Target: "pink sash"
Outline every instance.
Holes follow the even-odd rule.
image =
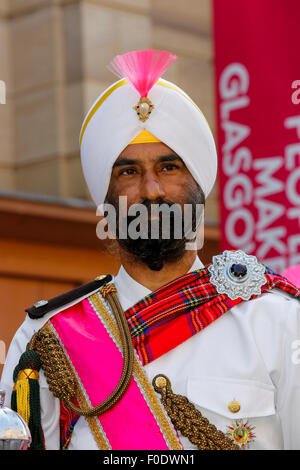
[[[49,320],[49,324],[60,340],[66,354],[75,370],[84,393],[93,408],[104,400],[113,390],[117,384],[121,375],[123,360],[122,355],[107,325],[91,300],[93,296],[57,314]],[[156,396],[150,385],[152,395],[149,399],[149,386],[148,391],[141,386],[141,382],[135,373],[125,394],[114,407],[97,418],[100,423],[101,432],[108,447],[114,450],[181,449],[182,447],[176,434]]]

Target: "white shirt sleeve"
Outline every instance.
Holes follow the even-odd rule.
[[[300,449],[300,302],[293,300],[286,300],[282,307],[282,311],[285,321],[282,331],[282,342],[281,347],[282,353],[280,370],[277,379],[277,387],[276,408],[281,420],[283,440],[285,449]]]
[[[1,377],[0,388],[6,392],[5,401],[5,406],[10,407],[11,394],[14,385],[13,378],[13,373],[15,368],[19,361],[20,357],[25,350],[27,345],[34,333],[40,329],[47,319],[42,318],[38,320],[32,320],[27,316],[25,320],[16,333],[10,345]],[[60,446],[59,420],[60,416],[60,402],[49,390],[43,371],[41,370],[39,374],[40,380],[41,421],[45,439],[45,445],[47,450],[58,450]]]
[[[261,360],[261,368],[265,367],[275,388],[275,407],[281,423],[284,449],[300,449],[300,302],[294,299],[284,292],[275,289],[268,294],[259,298],[252,303],[259,307],[254,315],[248,311],[247,320],[249,333],[252,331]],[[247,302],[243,305],[247,308]]]

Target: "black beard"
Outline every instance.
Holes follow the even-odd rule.
[[[137,261],[141,261],[154,271],[160,271],[163,267],[165,263],[171,263],[180,260],[184,255],[186,247],[186,243],[191,241],[184,236],[180,239],[174,238],[174,213],[170,211],[170,238],[163,237],[162,213],[159,213],[159,221],[157,221],[159,229],[159,238],[155,239],[151,238],[151,227],[148,228],[148,235],[146,239],[141,238],[135,239],[131,239],[129,235],[125,238],[120,238],[119,213],[119,207],[117,202],[112,197],[107,196],[105,203],[111,204],[116,208],[117,224],[115,236],[120,246],[135,257]],[[204,194],[199,186],[196,191],[189,188],[189,194],[184,203],[192,205],[192,225],[191,229],[195,231],[197,226],[196,213],[196,204],[204,204]],[[175,203],[166,201],[161,198],[153,200],[146,199],[142,203],[148,210],[149,215],[151,212],[151,205],[154,204],[171,206]],[[124,228],[128,229],[130,224],[136,217],[128,215],[121,220],[121,225],[126,224],[122,228],[122,234]],[[182,234],[184,234],[184,219],[182,214]],[[128,230],[124,232],[128,235]]]

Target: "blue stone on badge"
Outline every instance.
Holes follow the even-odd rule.
[[[226,250],[221,254],[213,257],[213,263],[208,268],[210,275],[210,282],[215,286],[218,293],[221,294],[226,294],[230,299],[234,300],[238,298],[245,300],[249,300],[254,295],[261,295],[261,287],[267,283],[267,280],[265,276],[265,266],[259,262],[256,257],[252,255],[248,255],[241,250],[233,251]]]
[[[247,274],[248,273],[247,266],[242,264],[232,264],[231,268],[230,266],[230,271],[233,276],[240,279],[240,278],[244,278]]]

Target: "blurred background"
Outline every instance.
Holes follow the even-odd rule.
[[[219,159],[219,178],[206,203],[205,220],[205,243],[199,255],[204,264],[209,263],[214,255],[225,249],[241,249],[257,257],[278,272],[300,263],[300,57],[299,40],[300,0],[0,0],[0,296],[0,369],[13,334],[25,317],[24,309],[39,300],[50,298],[107,273],[116,274],[120,261],[108,253],[104,242],[96,237],[97,215],[82,174],[79,150],[79,133],[84,116],[100,93],[117,79],[106,67],[113,57],[132,50],[151,49],[167,50],[179,56],[163,76],[186,91],[202,110],[208,121],[217,143]]]
[[[88,281],[101,274],[118,272],[119,261],[107,254],[102,242],[96,236],[97,217],[82,175],[78,142],[80,129],[84,116],[98,95],[117,78],[105,67],[115,55],[138,49],[154,48],[169,50],[180,57],[163,76],[184,89],[199,104],[214,132],[215,122],[212,30],[212,0],[49,0],[0,0],[0,78],[6,85],[6,104],[0,104],[0,282],[1,304],[0,327],[0,355],[7,348],[16,329],[25,317],[24,309],[40,299],[47,299]],[[206,216],[206,241],[201,258],[206,264],[219,249],[217,186],[207,201]]]

